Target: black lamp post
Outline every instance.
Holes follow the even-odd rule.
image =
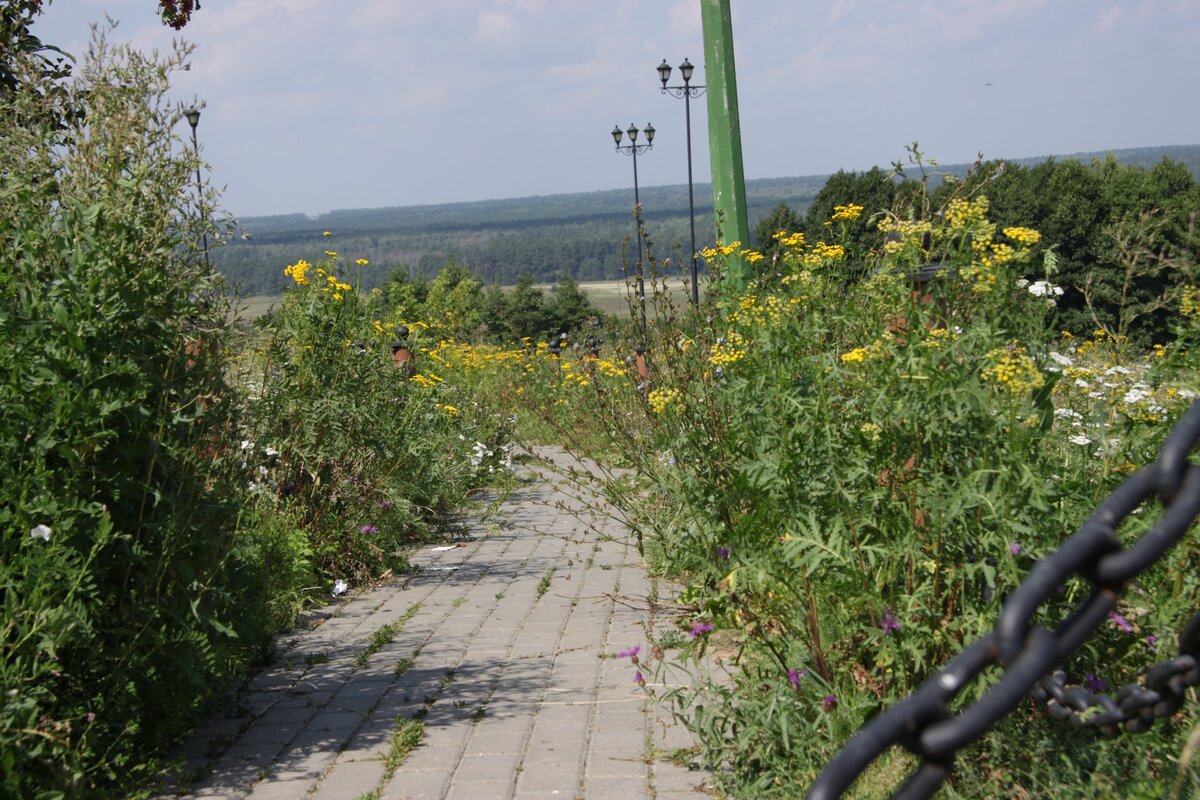
[[[639,130],[633,123],[624,133],[628,135],[630,143],[626,145],[621,145],[623,133],[618,125],[611,131],[617,151],[631,155],[633,160],[636,220],[638,224],[637,236],[638,242],[638,259],[636,267],[638,296],[641,316],[641,325],[644,333],[646,326],[646,318],[643,271],[643,254],[640,199],[638,185],[637,160],[638,155],[651,149],[655,130],[649,122],[644,129],[646,144],[637,144]]]
[[[690,121],[690,99],[699,97],[704,94],[706,87],[702,85],[692,85],[690,81],[695,67],[685,58],[679,69],[684,83],[680,86],[667,86],[673,68],[664,60],[657,68],[662,84],[662,93],[685,99],[688,175],[689,211],[691,261],[692,302],[694,307],[698,307],[699,298],[694,213],[693,173],[692,164]]]
[[[184,112],[191,128],[194,151],[197,159],[196,174],[198,209],[202,212],[202,189],[197,134],[197,128],[201,113],[198,108],[193,107]],[[203,249],[206,267],[210,267],[208,246],[206,229],[202,229]]]

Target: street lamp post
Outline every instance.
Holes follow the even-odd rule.
[[[638,258],[636,269],[638,294],[643,335],[647,325],[645,303],[643,265],[643,251],[641,221],[641,211],[638,185],[637,156],[651,149],[655,130],[649,122],[644,129],[646,144],[637,144],[639,130],[633,123],[624,133],[628,135],[630,144],[621,145],[623,133],[617,125],[611,132],[615,143],[617,152],[629,154],[633,159],[635,199],[635,220],[637,224]]]
[[[197,159],[196,172],[197,196],[197,203],[201,213],[203,208],[202,199],[202,186],[199,157],[197,133],[197,128],[201,113],[198,108],[193,107],[184,112],[191,128],[193,147]],[[203,249],[206,267],[210,267],[206,227],[202,227]]]
[[[694,307],[698,307],[699,300],[697,262],[694,216],[694,200],[690,116],[690,99],[702,96],[706,87],[702,85],[692,85],[690,81],[695,67],[685,58],[679,69],[684,83],[680,86],[667,86],[673,68],[664,60],[657,68],[662,84],[662,93],[684,99],[685,104],[688,180],[691,263],[692,301]]]

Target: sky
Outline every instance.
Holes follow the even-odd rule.
[[[685,103],[661,93],[656,68],[662,60],[697,64],[692,83],[704,83],[700,0],[203,0],[190,25],[178,34],[159,23],[156,0],[54,0],[34,25],[34,34],[77,55],[85,51],[91,24],[108,16],[120,22],[112,38],[166,52],[177,37],[196,45],[189,71],[177,73],[172,93],[183,103],[202,103],[198,132],[202,153],[228,212],[242,216],[428,204],[632,188],[632,161],[613,148],[612,127],[655,125],[654,149],[637,158],[641,186],[687,183]],[[1200,1],[1184,0],[730,0],[746,178],[814,175],[888,165],[905,157],[905,145],[917,140],[925,154],[946,164],[989,158],[1019,158],[1133,147],[1200,143],[1200,105],[1194,101],[1200,71]],[[693,167],[696,183],[709,181],[706,98],[691,102]]]

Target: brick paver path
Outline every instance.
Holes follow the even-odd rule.
[[[656,624],[661,631],[671,623],[655,613],[651,599],[671,592],[647,574],[627,530],[614,521],[591,513],[563,487],[563,481],[541,468],[523,468],[529,483],[502,504],[498,520],[474,527],[449,550],[423,549],[413,557],[421,572],[326,609],[321,624],[282,640],[277,664],[255,678],[231,717],[214,720],[184,745],[186,771],[197,779],[181,790],[186,797],[249,800],[398,800],[402,798],[620,798],[699,798],[706,775],[665,759],[691,740],[634,680],[635,667],[615,654],[639,644],[645,654]],[[388,762],[394,731],[413,718],[424,721],[422,742],[397,766]],[[561,465],[573,464],[562,452],[543,451]]]

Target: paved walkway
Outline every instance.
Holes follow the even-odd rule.
[[[412,559],[421,572],[326,609],[321,624],[282,641],[276,665],[254,678],[233,716],[213,721],[183,746],[188,772],[198,779],[184,790],[186,797],[249,800],[398,800],[402,798],[621,798],[697,799],[707,776],[665,758],[691,740],[635,681],[635,666],[616,654],[639,644],[645,655],[654,630],[670,627],[649,600],[672,592],[647,575],[627,531],[612,520],[592,515],[562,488],[563,481],[540,468],[523,468],[529,483],[501,506],[499,521],[474,527],[450,549],[424,548]],[[393,743],[401,730],[418,728],[415,719],[424,724],[420,743],[397,765]],[[561,465],[573,463],[563,453],[550,453]]]

